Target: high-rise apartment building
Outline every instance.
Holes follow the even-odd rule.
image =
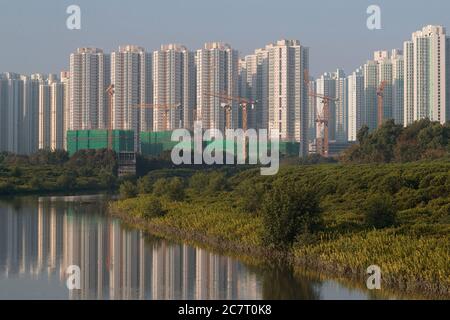
[[[317,136],[317,122],[316,124],[317,116],[317,99],[311,96],[309,96],[308,103],[308,133],[307,135],[308,139],[308,143],[312,143],[316,140]],[[309,93],[313,94],[317,94],[317,84],[313,77],[310,77],[309,84]]]
[[[170,44],[161,46],[160,50],[153,53],[153,102],[155,106],[154,113],[154,130],[158,131],[173,130],[177,128],[184,128],[193,129],[194,115],[196,101],[196,79],[195,58],[194,53],[190,51],[184,46],[175,44]]]
[[[373,60],[368,62],[363,66],[364,78],[364,95],[365,101],[363,110],[362,115],[362,125],[367,125],[371,131],[372,130],[376,129],[378,125],[378,114],[377,91],[380,84],[378,70],[378,62]]]
[[[196,95],[197,103],[197,120],[201,121],[204,129],[219,129],[223,131],[225,128],[225,111],[222,105],[223,101],[213,95],[218,94],[224,94],[230,96],[237,96],[239,92],[239,81],[238,77],[239,61],[238,52],[229,45],[221,42],[213,42],[211,43],[206,43],[203,49],[197,50],[196,60],[197,78],[197,91]],[[232,109],[231,116],[231,128],[238,128],[238,102],[230,103]]]
[[[70,72],[66,71],[62,71],[60,74],[61,83],[63,87],[64,95],[64,135],[63,140],[64,138],[64,149],[67,150],[67,130],[69,130],[71,121],[70,115]]]
[[[403,125],[405,121],[404,116],[404,74],[405,70],[404,61],[403,50],[394,49],[391,54],[392,72],[392,113],[391,118],[394,119],[395,123]]]
[[[425,27],[421,30],[413,33],[411,40],[404,43],[404,50],[405,54],[404,61],[405,70],[404,87],[404,104],[405,126],[414,121],[425,118],[442,123],[449,119],[447,103],[448,77],[449,72],[446,69],[448,52],[447,54],[447,41],[446,32],[444,27],[430,25]]]
[[[391,53],[387,51],[375,51],[373,60],[368,61],[362,68],[364,84],[364,103],[362,107],[361,115],[355,115],[362,120],[356,128],[356,132],[364,125],[368,126],[371,131],[379,126],[378,111],[379,92],[381,93],[383,101],[383,105],[382,115],[383,121],[389,119],[394,119],[397,124],[404,124],[404,81],[405,67],[403,54],[402,50],[394,49]],[[382,94],[379,89],[383,89]],[[354,104],[353,111],[356,110]],[[355,123],[355,119],[351,119]],[[350,135],[354,136],[354,132]],[[352,83],[353,87],[356,84]]]
[[[23,127],[22,123],[23,105],[23,82],[19,74],[10,73],[6,73],[1,76],[0,83],[0,151],[6,151],[14,153],[21,153],[20,147],[21,137],[22,137],[21,130]]]
[[[375,53],[374,61],[378,64],[377,76],[378,82],[376,90],[378,91],[382,83],[384,83],[383,96],[383,119],[393,119],[393,65],[388,52],[386,51],[381,51],[383,57],[377,58],[377,56],[380,52]],[[376,98],[377,110],[377,125],[379,125],[378,120],[378,94]]]
[[[119,50],[111,54],[111,84],[114,85],[114,91],[112,111],[112,129],[133,130],[135,138],[134,145],[137,152],[139,147],[139,132],[146,131],[153,126],[153,109],[148,107],[152,102],[152,91],[151,72],[152,68],[151,55],[141,47],[129,45],[119,47]]]
[[[334,140],[340,143],[348,142],[348,85],[346,76],[343,70],[338,69],[334,74],[335,88],[335,97],[337,100],[334,104],[335,108],[334,113]]]
[[[357,141],[357,133],[364,123],[365,97],[364,84],[365,86],[364,76],[364,72],[363,67],[360,67],[347,78],[348,92],[348,141]]]
[[[316,90],[318,94],[330,97],[337,100],[330,101],[329,106],[328,124],[329,130],[329,141],[347,142],[348,130],[348,122],[347,113],[348,109],[347,92],[347,79],[343,70],[338,69],[336,72],[330,73],[326,73],[316,80]],[[323,104],[321,98],[313,98],[310,100],[316,100],[316,105],[320,112],[323,113]]]
[[[316,80],[316,94],[322,95],[330,97],[334,99],[336,98],[336,84],[333,73],[325,73]],[[331,141],[335,140],[335,127],[336,123],[335,110],[335,101],[330,101],[329,104],[328,125],[329,129],[329,140]],[[316,104],[318,109],[318,113],[324,117],[323,110],[324,106],[322,102],[323,99],[319,97],[317,98],[311,97],[311,99],[316,99]],[[321,131],[316,133],[320,138],[323,134],[323,126],[318,125],[317,130]]]
[[[50,83],[57,82],[56,76],[52,75],[34,74],[29,76],[8,73],[0,75],[0,151],[8,151],[18,154],[27,155],[35,152],[40,148],[49,148],[56,149],[51,144],[51,116],[60,114],[56,110],[57,104],[52,104],[52,90]],[[59,119],[53,122],[59,126],[65,125]],[[63,130],[60,130],[59,137],[64,138]],[[57,149],[62,149],[64,145],[59,145]]]
[[[298,40],[281,40],[266,46],[267,56],[268,61],[267,76],[268,82],[267,86],[268,94],[268,127],[270,131],[275,129],[279,131],[281,140],[301,142],[300,155],[307,155],[308,151],[308,103],[309,99],[307,89],[306,81],[304,80],[305,70],[309,70],[309,49],[301,45]]]
[[[76,53],[72,53],[70,57],[70,121],[70,130],[106,128],[109,120],[108,109],[108,99],[106,90],[110,82],[110,56],[103,53],[102,49],[94,48],[79,48]]]
[[[151,80],[151,55],[145,52],[143,48],[135,46],[121,46],[118,51],[111,54],[111,82],[114,86],[115,93],[113,97],[113,104],[112,117],[113,129],[134,130],[137,136],[138,132],[142,131],[141,126],[141,113],[144,117],[143,121],[146,129],[151,125],[152,118],[150,114],[152,110],[144,106],[152,103]]]
[[[258,129],[268,129],[268,51],[264,49],[256,49],[254,54],[248,55],[242,60],[241,65],[240,77],[241,83],[241,91],[240,95],[255,102],[254,107],[248,111],[248,127]]]
[[[24,154],[30,154],[34,153],[38,150],[39,146],[39,86],[46,81],[46,76],[39,74],[34,74],[30,76],[22,76],[22,79],[24,87],[23,114],[23,124],[22,133],[24,138],[21,144],[22,152]]]
[[[39,149],[44,149],[51,150],[51,125],[52,101],[51,85],[47,83],[39,85],[39,132],[38,137],[39,145],[38,143]]]
[[[68,96],[67,85],[59,80],[56,76],[52,76],[39,86],[39,116],[38,118],[39,124],[38,143],[39,149],[58,150],[65,150],[67,125],[66,118]]]

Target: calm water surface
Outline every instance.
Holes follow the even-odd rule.
[[[371,299],[376,297],[372,293],[361,289],[353,289],[331,280],[321,280],[312,276],[294,276],[293,271],[269,266],[253,267],[233,258],[184,244],[175,243],[149,236],[140,231],[126,229],[118,220],[105,215],[106,197],[101,195],[89,196],[53,197],[26,197],[0,200],[0,299]],[[69,265],[78,265],[81,271],[81,290],[68,290],[66,284],[66,271]]]

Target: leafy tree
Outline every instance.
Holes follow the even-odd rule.
[[[437,122],[432,122],[427,119],[423,119],[412,124],[405,128],[399,125],[395,124],[394,120],[388,120],[380,127],[371,132],[367,126],[362,127],[359,131],[357,137],[359,144],[351,147],[342,154],[341,161],[345,163],[387,163],[395,161],[400,162],[405,162],[416,161],[422,159],[431,159],[442,158],[449,154],[450,124],[443,125]]]
[[[378,229],[381,229],[393,226],[395,224],[396,216],[396,210],[393,204],[392,198],[390,196],[382,194],[371,195],[367,200],[366,205],[364,212],[366,224],[371,227]]]
[[[73,189],[76,183],[76,180],[74,176],[66,173],[57,178],[56,183],[58,187],[63,189],[65,190],[69,190]]]
[[[103,188],[110,189],[110,190],[116,187],[117,181],[117,177],[107,170],[104,169],[100,171],[99,178],[100,184],[101,184]]]
[[[369,135],[369,127],[367,125],[363,125],[360,129],[357,134],[357,140],[358,140],[360,145],[364,144],[367,139]]]
[[[158,179],[153,186],[153,194],[157,196],[165,196],[174,201],[180,201],[184,199],[185,195],[184,187],[184,183],[182,179],[178,177],[175,177],[170,179],[162,178]]]
[[[287,246],[293,243],[298,236],[316,232],[320,224],[321,216],[321,212],[318,199],[315,192],[311,189],[307,188],[302,184],[292,181],[278,180],[273,185],[273,189],[267,192],[262,205],[262,214],[265,231],[265,241],[268,245],[279,246]]]

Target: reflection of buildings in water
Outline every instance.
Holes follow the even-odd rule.
[[[59,277],[61,286],[65,286],[66,276],[65,271],[71,265],[79,265],[82,274],[81,278],[82,290],[67,292],[70,299],[256,299],[261,298],[259,284],[255,274],[249,272],[238,262],[228,257],[223,257],[207,251],[182,244],[172,244],[162,240],[148,239],[141,231],[131,231],[123,229],[118,221],[98,214],[98,208],[81,206],[75,202],[66,203],[49,201],[45,198],[40,198],[36,203],[21,205],[15,208],[10,205],[0,204],[0,270],[8,277],[16,274]]]

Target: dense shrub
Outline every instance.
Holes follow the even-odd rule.
[[[274,184],[272,189],[267,192],[262,205],[262,216],[265,229],[265,242],[270,245],[279,246],[284,246],[292,244],[298,236],[313,233],[317,230],[320,223],[320,213],[319,202],[315,192],[310,189],[306,188],[301,184],[294,182],[279,180]]]
[[[169,179],[165,178],[158,179],[153,186],[153,194],[156,196],[165,196],[171,200],[175,201],[179,201],[183,200],[185,196],[184,183],[182,179],[178,177],[174,177]]]
[[[130,181],[125,181],[120,185],[119,192],[120,196],[122,199],[133,198],[137,196],[138,192],[136,185],[134,184]]]
[[[256,183],[247,180],[238,185],[235,191],[236,196],[239,200],[238,204],[241,209],[245,212],[252,213],[256,213],[260,211],[264,196],[265,192],[265,188],[264,184],[260,182]]]
[[[63,174],[57,178],[56,182],[59,187],[66,190],[70,190],[73,189],[76,183],[76,180],[74,176],[69,174]]]
[[[370,196],[367,200],[366,206],[364,209],[365,220],[367,225],[377,229],[381,229],[393,226],[395,222],[396,214],[396,210],[393,204],[391,197],[387,195],[377,194]]]
[[[140,204],[139,205],[140,216],[146,219],[150,219],[152,218],[164,216],[165,214],[161,201],[156,197],[152,195],[144,195],[146,196],[141,196],[139,199]]]
[[[138,185],[137,183],[139,193],[142,194],[149,194],[153,192],[153,182],[150,176],[146,175],[138,180]]]

